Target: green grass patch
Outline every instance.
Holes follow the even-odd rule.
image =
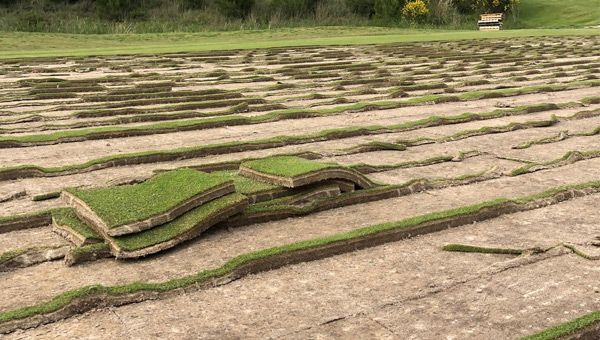
[[[542,121],[534,121],[521,123],[519,122],[515,122],[502,126],[489,126],[476,129],[465,130],[454,134],[438,138],[425,138],[423,137],[411,140],[397,140],[396,142],[402,145],[409,146],[417,144],[424,141],[433,142],[446,142],[465,138],[474,135],[479,135],[493,133],[511,132],[516,127],[524,128],[539,127],[547,127],[555,124],[559,121],[556,116],[552,115],[551,119]]]
[[[95,243],[97,244],[92,244],[74,248],[70,253],[70,254],[75,256],[87,253],[91,253],[99,251],[108,251],[110,248],[108,244],[104,243]]]
[[[0,313],[0,324],[13,320],[25,318],[40,314],[46,314],[58,310],[74,299],[85,296],[105,293],[113,295],[120,295],[133,293],[141,291],[152,291],[163,292],[173,290],[227,275],[243,264],[272,256],[314,248],[336,242],[340,242],[393,229],[405,228],[436,220],[479,212],[481,209],[495,207],[510,202],[518,204],[524,204],[538,199],[552,196],[559,192],[565,191],[574,188],[579,189],[600,187],[600,180],[576,185],[556,188],[534,195],[528,196],[515,200],[501,198],[495,200],[477,204],[444,211],[431,213],[406,219],[400,221],[377,224],[345,233],[288,244],[243,254],[232,259],[220,267],[200,272],[180,278],[158,283],[148,283],[136,282],[115,286],[90,285],[65,292],[46,302],[31,306]],[[595,315],[592,319],[596,322],[600,315]],[[531,338],[537,340],[551,338]]]
[[[386,170],[396,169],[408,167],[423,166],[444,162],[448,162],[453,160],[454,156],[436,156],[424,160],[408,161],[394,164],[384,165],[374,165],[363,163],[354,164],[347,167],[356,170],[362,173],[365,173],[362,171],[371,172],[375,172],[379,170],[385,171]],[[362,170],[364,169],[370,169],[368,170]],[[369,170],[374,169],[375,171]]]
[[[189,33],[108,34],[96,35],[13,32],[3,32],[3,39],[0,43],[0,58],[17,58],[49,56],[74,56],[97,55],[136,54],[144,53],[151,54],[174,52],[183,52],[248,49],[294,46],[379,44],[426,41],[448,41],[472,39],[487,39],[576,35],[598,35],[597,29],[560,29],[554,30],[540,29],[506,30],[491,32],[481,32],[473,30],[458,30],[404,29],[384,27],[346,27],[332,26],[326,27],[266,29],[265,30]],[[584,5],[589,16],[594,5]],[[561,8],[558,12],[564,12]],[[554,9],[551,13],[557,13]]]
[[[593,136],[599,134],[600,134],[600,126],[597,126],[597,127],[590,131],[591,132],[580,133],[572,134],[572,136]]]
[[[371,142],[365,143],[357,145],[347,148],[339,149],[342,151],[348,151],[359,150],[365,148],[375,149],[380,150],[389,150],[402,151],[407,149],[404,145],[384,142],[373,141]]]
[[[243,176],[239,176],[237,170],[225,170],[223,171],[215,171],[210,173],[211,175],[229,180],[233,180],[237,192],[243,194],[252,194],[269,190],[277,189],[282,187],[271,184],[251,179]]]
[[[34,201],[40,201],[57,198],[60,197],[61,192],[59,191],[55,192],[53,192],[39,195],[33,196],[32,199]]]
[[[28,248],[21,248],[8,251],[1,254],[0,255],[0,264],[1,264],[16,257],[25,253],[31,249],[36,247],[30,247]]]
[[[180,169],[160,174],[140,184],[119,186],[86,190],[76,189],[66,189],[86,203],[106,224],[109,229],[130,223],[140,221],[166,212],[181,203],[205,191],[228,182],[228,179],[213,176],[209,174],[189,169]]]
[[[74,209],[70,208],[59,208],[52,211],[52,216],[58,225],[63,226],[68,226],[76,232],[86,238],[103,241],[102,237],[99,235],[91,228],[80,220],[78,216],[75,213]]]
[[[56,209],[51,209],[30,213],[20,214],[16,215],[4,216],[0,216],[0,223],[5,222],[13,221],[17,220],[46,215],[49,215],[57,209],[55,208]]]
[[[550,166],[562,162],[566,160],[574,154],[576,153],[583,157],[595,157],[600,156],[600,151],[588,151],[584,152],[576,151],[570,151],[560,158],[546,162],[537,162],[529,163],[521,167],[516,169],[511,172],[511,176],[517,176],[529,172],[530,169],[537,166]]]
[[[262,173],[284,177],[288,178],[292,178],[303,175],[326,169],[341,168],[341,166],[335,163],[322,163],[298,157],[288,156],[280,156],[278,157],[270,157],[242,163],[242,165],[252,170]]]
[[[564,135],[566,136],[566,132],[567,134],[568,132],[563,131],[556,134],[556,135],[526,142],[518,146],[512,148],[517,149],[526,149],[534,145],[542,144],[554,141]]]
[[[510,27],[525,28],[553,28],[576,27],[591,26],[600,25],[600,19],[598,14],[598,10],[600,3],[596,0],[577,0],[573,1],[557,0],[529,0],[518,3],[518,17],[516,21],[511,15],[507,15],[506,26]]]
[[[520,340],[556,340],[565,336],[576,332],[599,322],[600,322],[600,310],[598,310],[593,312],[576,319],[556,326],[529,336],[521,338]]]
[[[247,199],[243,194],[235,193],[214,200],[204,204],[188,212],[169,222],[141,232],[112,238],[113,241],[121,248],[127,251],[132,251],[141,249],[170,240],[188,231],[213,214],[232,205],[246,200]]]
[[[450,244],[441,248],[445,251],[456,252],[466,252],[479,253],[502,254],[506,254],[521,255],[525,250],[518,249],[500,248],[491,248],[474,246],[458,244]]]

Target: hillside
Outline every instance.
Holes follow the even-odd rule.
[[[600,25],[600,0],[521,0],[518,10],[518,17],[516,23],[511,15],[507,20],[508,28],[554,28],[577,27],[595,26]]]

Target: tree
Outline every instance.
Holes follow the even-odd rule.
[[[452,0],[453,4],[459,12],[464,13],[501,13],[510,12],[518,4],[520,0]]]
[[[404,4],[404,0],[375,0],[374,7],[375,17],[381,20],[389,21],[393,21],[397,20],[400,16],[400,12]]]

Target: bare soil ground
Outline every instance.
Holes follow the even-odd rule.
[[[421,178],[440,186],[402,196],[332,209],[303,216],[233,228],[214,228],[195,239],[164,252],[138,260],[103,259],[67,268],[60,259],[0,273],[0,313],[44,302],[68,290],[94,284],[109,286],[136,282],[162,282],[218,267],[240,254],[346,232],[373,225],[503,198],[519,198],[557,187],[600,180],[600,120],[598,36],[546,38],[544,47],[536,39],[442,42],[346,47],[309,47],[233,52],[221,60],[205,61],[206,56],[190,54],[154,56],[32,59],[17,68],[0,60],[0,92],[6,97],[0,103],[0,139],[41,138],[50,133],[74,133],[102,127],[149,129],[147,135],[117,136],[0,148],[0,168],[33,165],[43,167],[71,166],[109,156],[261,140],[281,136],[298,136],[351,127],[387,126],[468,113],[482,114],[481,118],[350,135],[332,134],[326,138],[305,138],[303,142],[261,146],[253,150],[232,148],[216,154],[174,157],[159,161],[66,172],[47,173],[47,177],[24,176],[0,182],[0,197],[26,190],[26,195],[0,203],[0,214],[3,218],[67,205],[60,199],[33,201],[31,197],[77,186],[98,187],[146,179],[161,170],[296,152],[313,152],[318,161],[352,165],[363,163],[379,169],[365,176],[385,185],[399,185]],[[370,248],[252,275],[206,289],[185,291],[157,300],[95,310],[45,325],[4,335],[6,339],[100,338],[241,339],[516,339],[600,309],[600,256],[599,193],[561,203]],[[0,254],[32,246],[62,246],[70,243],[45,226],[0,234]],[[152,124],[173,124],[234,116],[253,117],[270,114],[271,120],[209,128],[152,132]],[[442,249],[448,243],[490,248],[545,249],[520,255],[449,252]],[[345,150],[369,142],[407,145],[405,150]],[[315,115],[275,121],[277,115],[309,111]],[[575,150],[591,157],[560,159]],[[534,171],[516,174],[514,169],[535,164]],[[557,104],[542,110],[525,109],[538,104]],[[41,68],[51,68],[61,76],[36,72]],[[242,109],[228,101],[248,100]],[[217,95],[231,95],[238,98],[220,100]],[[64,79],[62,83],[51,83],[50,77]],[[211,94],[187,93],[204,90],[216,92]],[[576,254],[572,249],[588,254],[588,259]],[[443,161],[426,161],[444,155]],[[504,112],[488,118],[485,113]],[[94,65],[95,71],[81,72]]]

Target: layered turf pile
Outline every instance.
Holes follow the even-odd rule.
[[[160,174],[140,184],[109,187],[86,190],[78,189],[67,189],[62,194],[73,207],[58,209],[52,212],[52,221],[55,230],[80,248],[103,241],[108,245],[112,255],[118,258],[133,258],[148,255],[171,247],[194,237],[215,224],[222,221],[246,208],[248,203],[246,196],[235,192],[234,181],[226,176],[218,176],[188,169],[180,169]]]
[[[110,236],[116,236],[129,234],[145,230],[170,221],[190,210],[214,199],[234,192],[235,188],[232,180],[213,176],[189,169],[180,169],[158,175],[140,184],[93,189],[92,190],[68,189],[62,195],[75,207],[77,214],[95,229]]]
[[[208,173],[187,168],[164,172],[139,184],[90,189],[69,188],[63,191],[62,196],[73,207],[57,209],[51,212],[53,229],[77,247],[67,259],[68,264],[76,263],[80,259],[90,257],[94,259],[110,254],[118,258],[135,258],[159,252],[197,236],[207,229],[221,222],[226,222],[231,218],[253,220],[247,216],[268,214],[267,219],[286,217],[285,208],[304,208],[325,199],[337,199],[344,192],[354,192],[355,188],[375,188],[375,184],[358,172],[335,163],[322,163],[293,156],[277,156],[243,162],[239,171],[225,170]],[[106,243],[101,247],[97,243]]]

